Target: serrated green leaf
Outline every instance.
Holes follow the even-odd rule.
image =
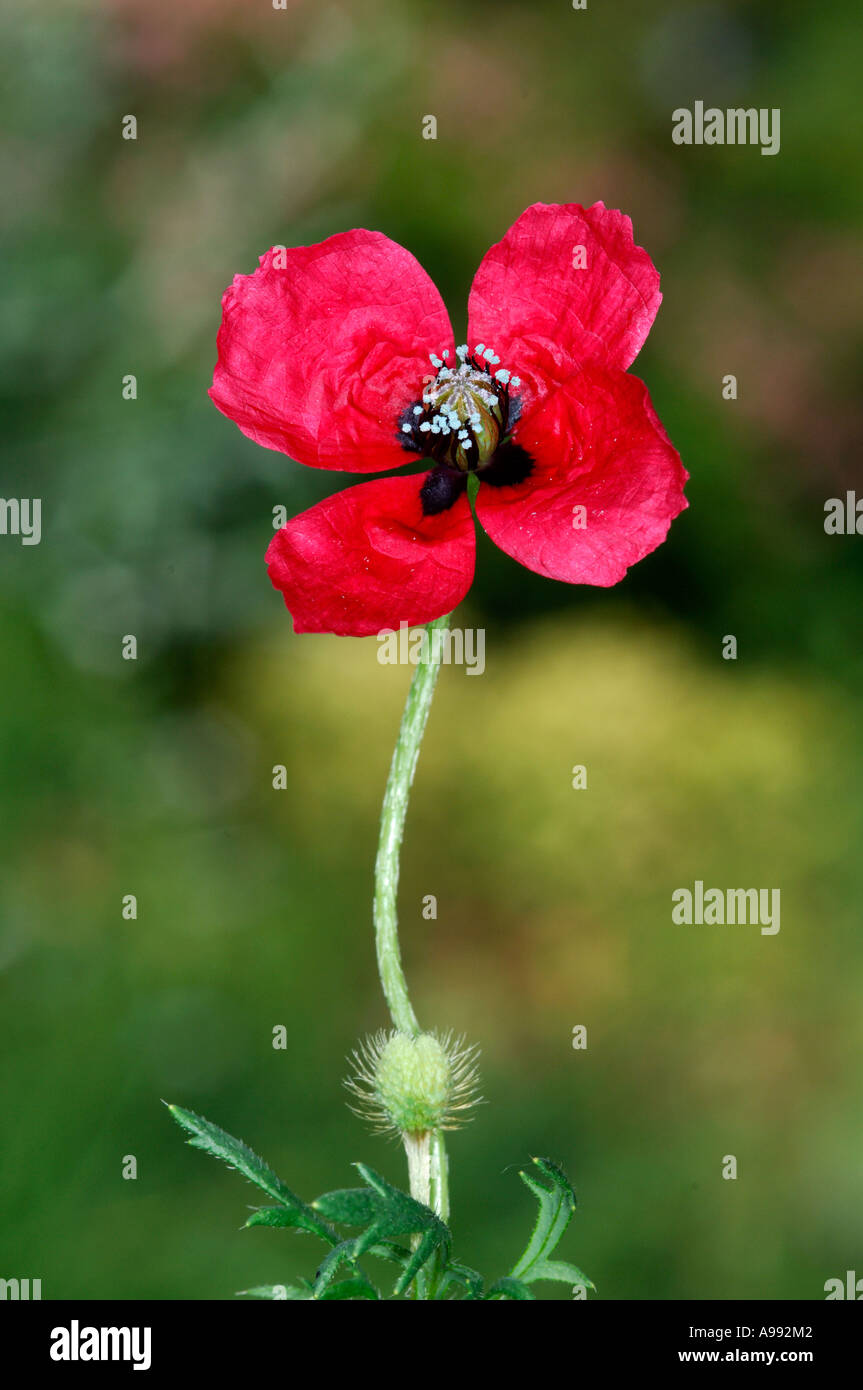
[[[526,1282],[538,1276],[533,1272],[539,1264],[547,1260],[556,1247],[571,1221],[576,1205],[575,1194],[566,1176],[558,1166],[548,1159],[534,1158],[535,1172],[521,1171],[519,1175],[538,1200],[539,1209],[535,1225],[526,1249],[510,1273],[510,1277]]]
[[[449,1248],[449,1231],[438,1219],[436,1226],[428,1228],[422,1235],[415,1251],[395,1285],[394,1292],[397,1296],[404,1292],[416,1276],[429,1260],[435,1251],[440,1247],[445,1258]]]
[[[318,1269],[314,1284],[314,1293],[316,1298],[320,1297],[329,1284],[332,1283],[342,1264],[354,1264],[356,1257],[354,1240],[344,1241],[328,1252]]]
[[[544,1260],[535,1266],[531,1274],[531,1283],[540,1280],[556,1281],[573,1285],[578,1284],[595,1291],[595,1285],[579,1268],[569,1262]]]
[[[382,1300],[378,1290],[356,1263],[364,1253],[398,1264],[402,1269],[393,1291],[395,1298],[405,1293],[415,1279],[420,1297],[442,1298],[448,1288],[462,1289],[466,1300],[536,1300],[529,1284],[545,1279],[596,1289],[591,1280],[574,1264],[549,1258],[569,1225],[575,1209],[575,1194],[563,1171],[549,1159],[533,1158],[533,1169],[520,1171],[520,1177],[537,1199],[539,1211],[528,1245],[509,1275],[497,1280],[484,1295],[482,1275],[450,1257],[451,1232],[434,1212],[360,1162],[355,1165],[368,1186],[326,1193],[307,1206],[249,1147],[202,1117],[174,1105],[168,1107],[174,1120],[191,1136],[187,1142],[231,1166],[273,1198],[278,1205],[258,1208],[248,1218],[244,1226],[288,1227],[316,1234],[332,1247],[319,1266],[314,1283],[304,1279],[293,1285],[263,1285],[244,1290],[238,1295],[257,1299],[311,1301]],[[341,1239],[330,1223],[363,1229],[355,1239]],[[414,1236],[411,1250],[394,1239],[398,1237]],[[351,1266],[350,1278],[336,1278],[344,1264]],[[425,1268],[435,1255],[429,1272]]]
[[[324,1194],[311,1203],[312,1208],[328,1221],[341,1225],[352,1226],[366,1226],[375,1218],[378,1204],[376,1194],[368,1188],[356,1188],[339,1190]]]
[[[387,1234],[403,1234],[423,1231],[437,1224],[443,1224],[431,1209],[392,1185],[365,1164],[357,1163],[356,1168],[366,1180],[371,1190],[375,1218],[385,1214],[390,1229]]]
[[[319,1295],[320,1301],[342,1301],[358,1299],[381,1301],[381,1296],[377,1289],[367,1280],[361,1277],[341,1281],[330,1285]]]
[[[536,1301],[534,1295],[527,1284],[510,1276],[505,1276],[494,1283],[490,1288],[486,1296],[486,1300],[503,1300]]]
[[[281,1228],[294,1227],[295,1223],[293,1214],[287,1207],[263,1207],[254,1210],[245,1223],[243,1229],[258,1226]]]
[[[404,1271],[397,1286],[399,1291],[407,1285],[438,1246],[448,1243],[449,1233],[431,1210],[387,1182],[372,1170],[358,1163],[358,1169],[372,1185],[364,1188],[339,1190],[322,1195],[312,1205],[325,1219],[342,1225],[367,1228],[355,1243],[356,1256],[368,1253],[401,1264]],[[420,1242],[417,1250],[412,1251],[398,1245],[391,1237],[398,1235],[419,1234],[427,1236],[430,1231],[433,1237]]]
[[[402,1264],[402,1271],[393,1290],[396,1295],[402,1294],[437,1250],[448,1253],[451,1239],[448,1229],[430,1209],[390,1183],[364,1164],[356,1164],[357,1169],[369,1184],[366,1188],[340,1190],[322,1195],[313,1204],[314,1209],[329,1220],[338,1224],[365,1228],[353,1242],[345,1242],[330,1254],[319,1272],[316,1290],[325,1287],[340,1262],[349,1257],[355,1260],[367,1253]],[[419,1234],[416,1249],[409,1250],[397,1244],[393,1237]]]
[[[442,1276],[442,1286],[444,1290],[451,1282],[467,1290],[467,1301],[482,1299],[484,1283],[483,1277],[476,1271],[458,1261],[450,1260],[447,1264]]]
[[[224,1162],[260,1188],[290,1214],[292,1220],[282,1223],[316,1235],[330,1244],[337,1245],[339,1238],[318,1215],[287,1187],[258,1155],[242,1142],[206,1119],[175,1105],[167,1105],[172,1117],[190,1135],[189,1144]]]
[[[394,1292],[398,1296],[404,1291],[437,1249],[448,1255],[451,1239],[449,1230],[433,1211],[389,1183],[366,1165],[359,1163],[355,1166],[369,1185],[370,1206],[373,1212],[372,1220],[355,1242],[355,1253],[358,1258],[371,1248],[396,1236],[419,1235],[420,1239],[410,1256],[395,1286]]]

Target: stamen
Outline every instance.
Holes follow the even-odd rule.
[[[439,465],[463,473],[476,469],[486,470],[492,467],[519,414],[520,402],[510,394],[521,382],[505,368],[495,370],[501,360],[492,347],[480,342],[472,354],[467,343],[455,347],[453,368],[445,364],[454,356],[449,348],[440,354],[429,352],[429,359],[436,371],[435,377],[426,379],[420,403],[412,404],[402,416],[402,432],[410,438],[404,442],[408,450],[419,445],[418,434],[436,437],[422,446]],[[467,450],[473,450],[472,460],[468,461]]]

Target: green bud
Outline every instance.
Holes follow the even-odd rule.
[[[354,1073],[345,1084],[362,1103],[359,1113],[374,1121],[377,1128],[414,1136],[435,1130],[455,1128],[461,1121],[462,1112],[475,1103],[477,1049],[463,1047],[460,1040],[424,1033],[414,1036],[393,1030],[390,1034],[380,1033],[365,1041],[353,1055]]]
[[[375,1089],[378,1100],[399,1132],[418,1133],[440,1127],[448,1102],[451,1082],[449,1062],[439,1042],[429,1033],[413,1038],[399,1033],[387,1042],[380,1055],[375,1074]]]

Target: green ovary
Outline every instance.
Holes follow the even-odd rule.
[[[375,1093],[394,1126],[403,1132],[418,1133],[438,1128],[445,1120],[452,1089],[451,1065],[440,1042],[430,1034],[421,1034],[415,1038],[398,1033],[388,1041],[382,1051],[375,1070]]]

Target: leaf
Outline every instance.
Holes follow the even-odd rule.
[[[329,1221],[340,1225],[372,1228],[372,1238],[374,1243],[363,1248],[361,1252],[405,1266],[412,1258],[413,1252],[389,1237],[376,1237],[381,1228],[379,1222],[383,1208],[380,1194],[370,1187],[339,1190],[324,1194],[311,1204],[314,1209]],[[420,1204],[415,1204],[423,1214],[428,1211]],[[398,1193],[408,1202],[413,1201],[406,1194]],[[407,1224],[413,1225],[412,1218]]]
[[[370,1185],[364,1188],[339,1190],[323,1195],[312,1204],[314,1209],[329,1220],[338,1224],[365,1228],[355,1240],[338,1247],[340,1261],[349,1258],[348,1251],[354,1260],[368,1253],[399,1263],[403,1268],[393,1291],[398,1295],[403,1293],[438,1248],[447,1255],[451,1240],[450,1231],[431,1210],[388,1182],[364,1164],[357,1164],[357,1169]],[[397,1244],[393,1238],[406,1235],[420,1235],[415,1249],[409,1250]],[[329,1264],[338,1254],[334,1249],[321,1267],[325,1278],[332,1277]]]
[[[301,1201],[249,1147],[208,1120],[176,1105],[168,1105],[168,1109],[176,1122],[191,1135],[188,1143],[221,1160],[255,1184],[278,1203],[291,1218],[282,1223],[316,1235],[333,1245],[338,1243],[339,1238],[311,1208]],[[254,1224],[276,1224],[262,1222]]]
[[[535,1301],[535,1296],[525,1283],[510,1276],[506,1276],[496,1281],[491,1287],[485,1297],[489,1300],[506,1300]]]
[[[533,1158],[538,1174],[522,1170],[519,1175],[539,1201],[539,1210],[534,1228],[525,1251],[510,1273],[510,1278],[524,1284],[543,1279],[582,1284],[591,1289],[596,1287],[575,1265],[549,1259],[569,1225],[576,1208],[575,1194],[564,1172],[548,1158]]]
[[[369,1185],[362,1203],[355,1193],[349,1194],[352,1200],[345,1202],[345,1193],[335,1194],[337,1201],[327,1205],[327,1210],[351,1211],[354,1216],[361,1213],[367,1220],[366,1228],[353,1244],[356,1259],[380,1244],[390,1245],[392,1236],[419,1235],[420,1239],[415,1249],[411,1251],[393,1292],[398,1296],[404,1291],[438,1248],[447,1256],[452,1238],[447,1227],[432,1210],[393,1186],[366,1165],[359,1163],[355,1166]]]
[[[260,1226],[280,1228],[291,1227],[295,1225],[293,1213],[288,1208],[281,1207],[264,1207],[255,1209],[244,1224],[243,1230],[255,1226]]]
[[[535,1281],[540,1279],[560,1282],[572,1285],[581,1285],[595,1291],[595,1285],[579,1268],[569,1262],[559,1261],[542,1261],[535,1268],[531,1276],[531,1281]]]
[[[356,1168],[366,1180],[371,1190],[371,1201],[376,1219],[386,1216],[387,1234],[400,1234],[420,1232],[443,1224],[431,1209],[392,1185],[365,1164],[357,1163]]]
[[[314,1288],[314,1298],[322,1300],[343,1300],[356,1298],[380,1300],[380,1294],[371,1282],[358,1267],[354,1268],[353,1277],[335,1283],[335,1276],[342,1264],[347,1263],[354,1266],[356,1261],[355,1241],[349,1240],[341,1243],[327,1254],[317,1273]]]
[[[454,1283],[467,1290],[466,1301],[482,1299],[484,1282],[482,1276],[476,1271],[458,1261],[450,1260],[447,1264],[442,1277],[442,1286],[444,1290],[450,1283]]]
[[[442,1248],[445,1259],[449,1246],[449,1231],[439,1220],[437,1224],[440,1229],[430,1228],[424,1232],[416,1249],[394,1287],[394,1293],[397,1297],[406,1290],[412,1281],[432,1256],[436,1249]]]
[[[394,1186],[361,1162],[355,1165],[367,1186],[327,1192],[310,1204],[304,1203],[249,1147],[211,1122],[178,1106],[168,1105],[172,1117],[190,1136],[188,1142],[233,1167],[277,1203],[252,1210],[244,1227],[294,1228],[317,1235],[331,1246],[321,1262],[313,1282],[303,1279],[292,1285],[263,1285],[240,1291],[239,1296],[268,1300],[324,1301],[381,1300],[381,1294],[359,1266],[358,1260],[366,1254],[399,1264],[401,1270],[391,1296],[399,1298],[416,1279],[418,1296],[439,1299],[450,1289],[463,1291],[463,1300],[536,1301],[529,1285],[541,1278],[594,1289],[594,1285],[575,1264],[550,1258],[571,1221],[576,1206],[575,1195],[563,1171],[549,1159],[533,1158],[534,1170],[522,1170],[519,1175],[538,1200],[539,1210],[528,1245],[509,1275],[497,1280],[484,1295],[482,1276],[474,1269],[450,1258],[452,1239],[448,1226],[427,1206]],[[355,1238],[341,1239],[334,1225],[353,1227],[361,1231]],[[349,1277],[337,1277],[345,1264],[350,1267]],[[410,1248],[395,1238],[411,1236]]]
[[[520,1259],[511,1271],[511,1276],[517,1279],[530,1278],[530,1272],[538,1262],[546,1258],[555,1249],[571,1220],[576,1206],[575,1194],[565,1175],[551,1160],[534,1158],[533,1162],[546,1181],[542,1181],[529,1172],[521,1171],[519,1175],[539,1201],[539,1212],[529,1243]]]
[[[329,1222],[350,1226],[366,1226],[374,1219],[377,1209],[376,1193],[367,1188],[361,1188],[337,1190],[323,1195],[311,1203],[312,1208]]]
[[[348,1240],[340,1243],[326,1255],[317,1272],[314,1285],[315,1298],[320,1297],[329,1284],[333,1281],[341,1265],[345,1263],[354,1264],[356,1257],[355,1240]]]
[[[321,1301],[340,1301],[362,1299],[380,1301],[381,1296],[377,1289],[366,1279],[361,1276],[329,1285],[319,1296]]]

